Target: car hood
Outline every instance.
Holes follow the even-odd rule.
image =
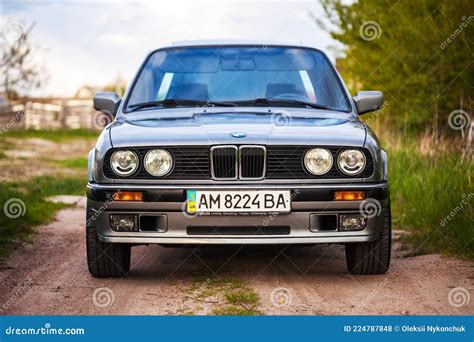
[[[303,109],[299,110],[263,109],[236,109],[197,111],[193,109],[181,109],[149,111],[138,113],[121,115],[110,127],[111,142],[114,147],[141,146],[204,145],[227,144],[324,145],[354,146],[363,146],[366,138],[366,127],[353,114],[347,113]]]

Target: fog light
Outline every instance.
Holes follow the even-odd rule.
[[[134,232],[138,231],[138,215],[122,215],[112,214],[114,215],[110,215],[110,223],[111,227],[114,231],[125,232]]]
[[[353,231],[362,230],[366,227],[367,219],[358,214],[342,214],[340,215],[339,216],[339,230],[342,231]]]

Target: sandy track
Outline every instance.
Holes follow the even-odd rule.
[[[221,247],[192,249],[168,248],[157,246],[140,246],[132,249],[132,269],[128,277],[121,279],[95,279],[90,276],[86,268],[84,234],[84,208],[60,210],[54,223],[38,228],[38,233],[31,244],[26,244],[15,252],[0,270],[0,308],[3,314],[176,314],[190,313],[204,314],[222,303],[194,298],[191,294],[190,288],[199,278],[216,276],[245,281],[260,295],[259,311],[268,314],[474,314],[474,263],[433,255],[406,258],[395,243],[392,267],[386,275],[374,276],[351,276],[346,271],[342,246],[293,247],[289,248],[259,247]],[[451,306],[447,297],[451,289],[461,287],[468,291],[469,302],[460,307]],[[282,287],[288,291],[289,304],[277,308],[270,299],[273,289]],[[93,294],[103,287],[107,287],[100,300],[94,303]],[[100,303],[109,304],[101,308]]]

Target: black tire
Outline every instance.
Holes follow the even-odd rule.
[[[124,277],[130,269],[131,245],[127,244],[105,243],[99,240],[94,224],[88,220],[86,224],[86,245],[88,268],[91,275],[98,278],[111,277]],[[88,208],[88,217],[90,217],[89,206]]]
[[[382,210],[383,220],[383,225],[380,231],[380,235],[378,239],[371,242],[346,244],[346,260],[348,271],[353,274],[368,275],[382,274],[386,273],[390,265],[391,253],[391,214],[390,201],[387,206]]]

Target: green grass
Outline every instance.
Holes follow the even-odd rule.
[[[58,160],[54,161],[57,165],[68,168],[85,169],[87,169],[88,165],[88,159],[83,157],[77,157],[77,158],[61,160]]]
[[[232,304],[233,305],[242,305],[240,304],[249,305],[254,305],[258,304],[259,298],[259,296],[254,291],[250,291],[247,289],[241,289],[237,290],[225,291],[224,296],[228,303]]]
[[[210,297],[220,298],[218,299],[224,303],[219,303],[219,305],[212,310],[212,314],[217,315],[260,315],[261,313],[258,309],[259,301],[260,299],[258,294],[245,283],[239,280],[228,278],[202,277],[194,283],[190,290],[198,300],[203,300]]]
[[[82,178],[67,178],[59,179],[45,176],[43,177],[37,177],[25,182],[5,182],[0,184],[0,204],[3,211],[0,217],[0,258],[4,258],[19,242],[28,240],[33,232],[32,227],[47,223],[54,219],[55,212],[59,209],[66,207],[66,205],[46,201],[45,198],[55,195],[80,195],[84,194],[86,180]],[[13,199],[16,203],[20,203],[16,207],[19,211],[25,214],[16,218],[7,217],[6,202]],[[12,205],[12,214],[17,213]]]
[[[71,130],[28,130],[8,131],[1,135],[1,137],[20,138],[40,138],[50,140],[54,142],[58,142],[79,139],[97,139],[101,132],[96,131],[81,129],[73,129]]]
[[[392,214],[394,226],[409,229],[412,233],[405,238],[415,245],[416,254],[439,253],[474,259],[474,226],[473,217],[474,189],[472,183],[473,161],[463,160],[457,153],[429,156],[420,154],[415,146],[389,151],[389,175],[392,203]],[[452,212],[453,216],[449,221],[447,218]]]

